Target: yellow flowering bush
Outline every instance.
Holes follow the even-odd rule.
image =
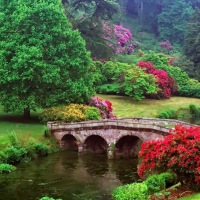
[[[98,109],[88,106],[81,104],[70,104],[66,106],[57,107],[53,107],[44,109],[40,117],[43,122],[52,121],[71,122],[77,122],[89,120],[96,120],[101,119]]]

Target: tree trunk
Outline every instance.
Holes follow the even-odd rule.
[[[25,110],[24,108],[23,118],[26,119],[30,119],[30,110],[31,109],[27,108]]]

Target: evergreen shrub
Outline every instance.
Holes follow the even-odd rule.
[[[192,116],[193,117],[197,117],[199,115],[199,111],[197,107],[193,104],[190,104],[189,107],[190,113]]]
[[[101,118],[98,108],[89,106],[87,107],[86,116],[87,120],[100,120]]]
[[[115,200],[148,200],[150,195],[153,194],[154,194],[166,189],[169,185],[170,186],[177,182],[177,178],[176,174],[175,174],[167,172],[166,173],[162,173],[158,175],[153,175],[149,176],[146,180],[141,183],[136,183],[128,184],[123,186],[119,186],[119,187],[113,190],[112,195],[113,196]]]
[[[49,154],[50,149],[49,148],[46,144],[42,143],[38,143],[34,145],[35,153],[36,151],[37,155],[41,156],[45,156]]]
[[[200,84],[196,84],[198,85],[187,85],[180,87],[178,92],[177,95],[185,97],[191,97],[200,98]]]
[[[160,111],[156,117],[158,118],[165,119],[177,119],[177,114],[175,110],[169,109],[170,110],[166,110]]]
[[[12,145],[7,147],[2,151],[0,153],[0,161],[3,163],[11,164],[23,162],[27,162],[31,160],[31,158],[26,148],[22,146],[12,146]]]
[[[122,186],[120,186],[113,191],[112,196],[113,196],[115,200],[147,200],[149,196],[148,189],[146,183],[131,183],[133,184],[129,184]]]
[[[120,84],[116,83],[112,83],[114,84],[106,84],[99,86],[96,88],[96,92],[100,94],[118,94],[120,91],[120,86],[121,88]]]
[[[150,194],[152,194],[162,191],[160,190],[165,190],[167,187],[172,185],[175,184],[177,178],[175,174],[167,172],[166,173],[162,173],[158,175],[152,175],[148,177],[145,181],[146,184],[148,188]]]

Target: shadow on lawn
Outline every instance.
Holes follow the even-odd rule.
[[[29,124],[36,124],[40,123],[41,125],[41,122],[39,118],[39,115],[35,114],[30,116],[32,117],[30,119],[22,118],[24,117],[20,114],[7,114],[5,115],[0,115],[0,122],[16,123]]]

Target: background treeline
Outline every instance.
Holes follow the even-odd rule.
[[[196,0],[117,0],[70,0],[63,0],[63,4],[66,10],[66,14],[72,23],[74,28],[79,30],[86,43],[87,49],[91,51],[92,57],[108,60],[116,58],[116,53],[115,49],[111,48],[112,45],[108,45],[106,34],[105,22],[107,22],[127,28],[132,32],[132,43],[134,50],[141,49],[144,51],[152,50],[156,52],[164,51],[163,52],[174,56],[180,59],[182,63],[180,67],[185,71],[193,78],[200,79],[199,74],[199,54],[200,39],[197,33],[200,31],[200,13],[198,9],[200,6],[200,2]],[[134,62],[132,58],[126,58],[126,62]],[[117,38],[119,36],[113,28],[113,34]],[[122,54],[133,54],[133,51],[127,51]],[[124,61],[120,55],[118,53],[117,58]],[[111,43],[116,43],[112,39]]]

